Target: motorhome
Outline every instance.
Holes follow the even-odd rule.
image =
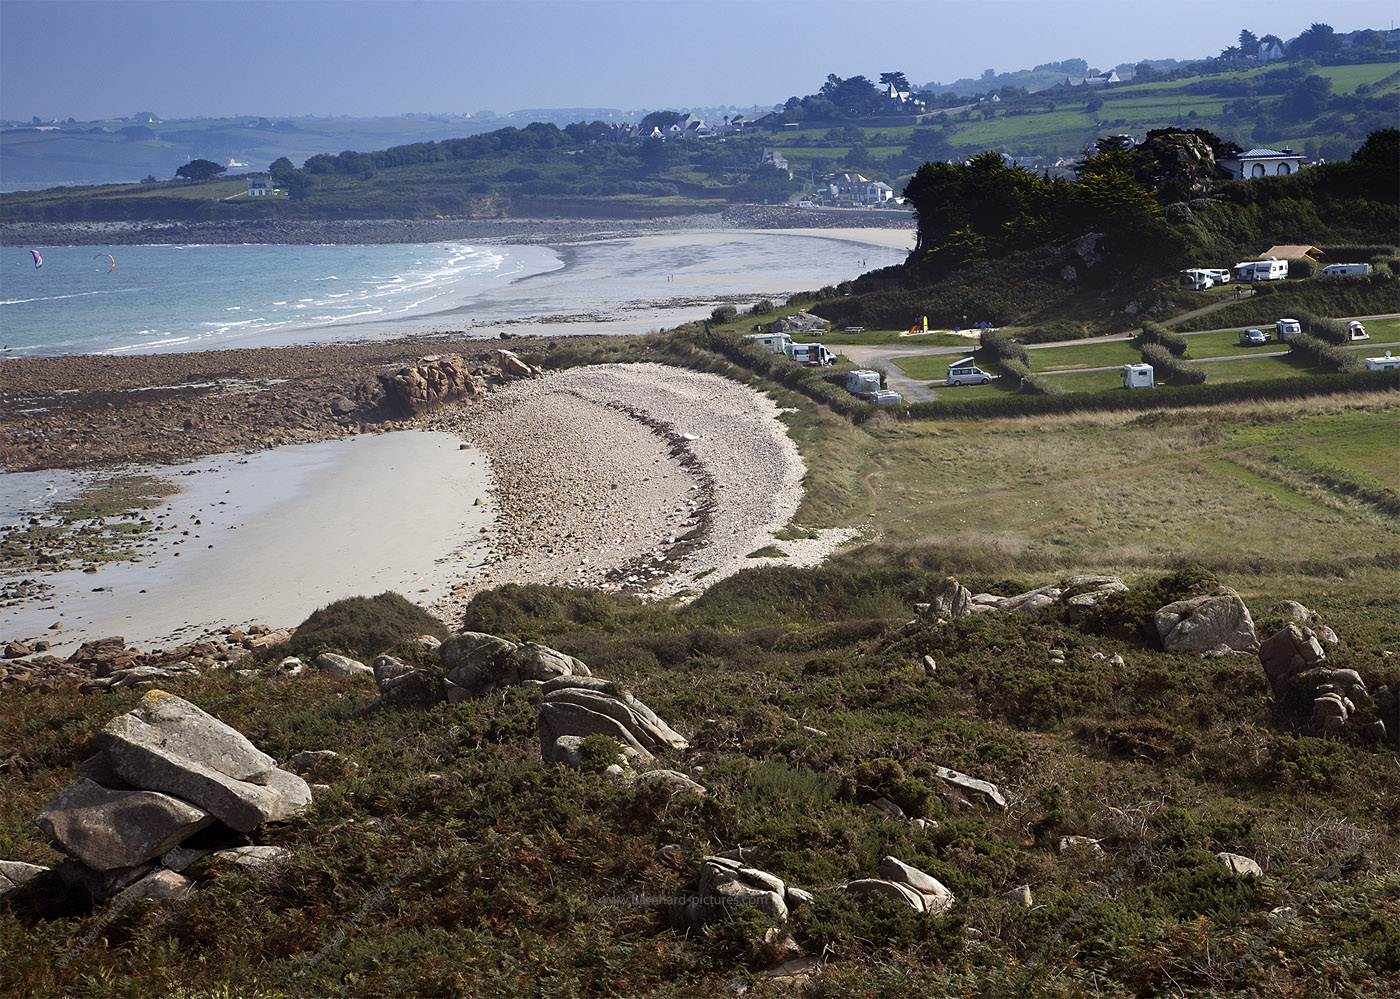
[[[1287,342],[1290,335],[1301,333],[1301,326],[1298,320],[1287,318],[1276,320],[1274,325],[1275,329],[1276,339],[1280,342]]]
[[[1241,262],[1236,264],[1232,269],[1236,279],[1243,282],[1251,282],[1269,280],[1282,280],[1288,277],[1288,261],[1272,258],[1267,260]]]
[[[845,387],[848,392],[863,398],[881,390],[881,375],[878,371],[867,369],[858,369],[847,372]]]
[[[1400,357],[1392,356],[1390,351],[1387,350],[1384,357],[1379,357],[1365,358],[1364,363],[1366,370],[1370,371],[1387,370],[1400,370]]]
[[[1154,370],[1152,365],[1145,363],[1130,363],[1122,366],[1123,388],[1128,389],[1134,389],[1154,386]]]
[[[947,386],[957,386],[975,384],[989,384],[991,378],[990,374],[977,367],[973,358],[969,357],[956,362],[949,367],[946,380]]]
[[[760,333],[744,335],[746,339],[751,339],[761,344],[772,353],[790,356],[793,343],[791,336],[785,333]]]
[[[1332,278],[1353,277],[1363,277],[1371,275],[1372,271],[1371,265],[1367,263],[1331,264],[1321,269],[1319,276]]]
[[[871,393],[868,399],[878,405],[898,405],[902,404],[902,397],[900,393],[886,389],[882,389]]]
[[[837,355],[820,343],[812,343],[802,344],[792,343],[788,354],[793,360],[801,364],[813,366],[830,366],[835,362]]]
[[[1215,280],[1209,273],[1202,269],[1188,269],[1181,272],[1180,285],[1185,290],[1205,290],[1214,286]]]

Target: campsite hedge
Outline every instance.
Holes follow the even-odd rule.
[[[1307,358],[1313,363],[1335,372],[1357,372],[1363,368],[1363,361],[1353,353],[1338,345],[1308,334],[1296,333],[1288,338],[1289,351]]]
[[[1203,384],[1207,377],[1205,369],[1198,365],[1174,356],[1167,348],[1155,343],[1142,344],[1141,353],[1142,360],[1151,365],[1161,378],[1181,384]]]
[[[1159,345],[1177,357],[1185,356],[1189,346],[1187,340],[1179,335],[1174,333],[1161,324],[1149,321],[1145,321],[1136,339],[1136,345],[1153,344]]]
[[[1264,381],[1246,381],[1218,384],[1159,387],[1149,391],[1126,391],[1112,390],[1094,393],[1068,393],[1050,396],[1035,396],[1016,394],[955,401],[937,401],[911,404],[906,410],[911,418],[980,419],[1002,417],[1046,415],[1076,412],[1161,409],[1179,407],[1210,406],[1242,401],[1266,401],[1354,393],[1398,390],[1393,371],[1370,372],[1307,375]]]

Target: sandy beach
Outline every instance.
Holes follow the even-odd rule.
[[[0,610],[0,641],[50,642],[49,654],[63,656],[83,641],[115,634],[145,651],[254,623],[289,628],[333,598],[395,590],[427,607],[454,628],[475,592],[508,582],[595,586],[654,598],[693,594],[739,570],[768,562],[811,565],[854,534],[839,530],[779,545],[787,557],[753,558],[797,510],[805,468],[769,397],[718,376],[653,364],[579,367],[509,384],[479,401],[452,405],[411,421],[371,420],[369,411],[338,416],[328,404],[344,384],[383,369],[395,349],[402,363],[418,357],[417,341],[340,348],[338,360],[284,379],[270,374],[295,370],[301,348],[220,353],[224,379],[206,383],[195,370],[176,375],[180,358],[208,360],[211,354],[109,359],[87,370],[81,391],[53,387],[28,416],[30,434],[47,445],[38,464],[110,469],[144,445],[170,460],[147,469],[167,476],[183,488],[154,512],[155,528],[133,562],[70,562],[64,570],[6,565],[7,571],[41,583],[35,594]],[[195,429],[225,426],[231,405],[247,445],[240,453],[198,444]],[[147,418],[153,391],[168,391],[184,434],[174,434]],[[0,392],[14,391],[20,369],[47,370],[39,360],[0,366]],[[298,426],[294,440],[259,433],[250,411],[279,428],[292,413]],[[510,345],[547,351],[550,343],[525,340]],[[206,452],[202,461],[177,465],[191,450]],[[80,459],[62,442],[83,439]]]

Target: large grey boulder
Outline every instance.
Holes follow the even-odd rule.
[[[164,793],[141,790],[111,790],[83,777],[67,786],[34,817],[35,824],[63,851],[98,872],[133,866],[155,858],[215,821],[210,813]]]
[[[887,856],[881,860],[879,871],[882,879],[908,886],[922,895],[924,904],[923,910],[936,915],[946,911],[953,905],[955,898],[953,892],[935,878],[928,874],[891,856]]]
[[[686,749],[688,742],[628,691],[585,678],[564,677],[543,684],[544,698],[539,717],[539,729],[542,755],[546,762],[553,762],[556,742],[560,736],[601,734],[609,736],[637,751],[639,763],[652,760],[652,751],[665,748]]]
[[[1053,605],[1062,595],[1062,589],[1056,585],[1050,585],[1009,597],[999,599],[995,605],[999,611],[1014,613],[1031,613]]]
[[[1072,623],[1080,622],[1087,612],[1113,593],[1126,591],[1128,587],[1118,576],[1094,574],[1069,577],[1061,582],[1063,593],[1060,599],[1065,606],[1068,620]]]
[[[1291,621],[1259,646],[1258,655],[1276,695],[1283,693],[1292,677],[1317,667],[1327,656],[1312,629],[1303,627]]]
[[[28,882],[50,870],[48,867],[17,861],[0,860],[0,900],[19,889]]]
[[[587,666],[576,658],[536,643],[516,643],[485,633],[465,632],[442,644],[436,652],[446,672],[449,701],[454,702],[481,696],[501,687],[518,685],[527,681],[545,682],[564,677],[591,675]]]
[[[271,757],[256,749],[243,735],[185,700],[158,689],[148,692],[131,712],[113,719],[99,734],[96,741],[112,771],[132,788],[165,792],[200,807],[239,832],[247,832],[263,822],[290,818],[311,802],[310,788],[303,779],[277,768]]]
[[[936,618],[955,618],[972,614],[972,594],[954,578],[950,576],[945,578],[930,602],[930,615]]]
[[[920,913],[929,912],[928,900],[924,894],[907,884],[885,879],[859,879],[843,885],[843,890],[857,895],[868,896],[878,895],[906,905]]]
[[[323,671],[332,675],[342,677],[373,676],[374,672],[372,668],[362,663],[344,656],[331,653],[321,653],[314,661],[315,665]]]
[[[99,872],[78,861],[70,860],[59,864],[55,871],[66,886],[86,889],[94,898],[103,899],[114,894],[143,877],[156,867],[155,863],[149,861],[130,867],[123,867]]]
[[[1236,591],[1228,587],[1222,587],[1221,592],[1174,602],[1156,610],[1155,624],[1165,650],[1170,652],[1183,651],[1210,652],[1223,646],[1235,652],[1253,652],[1259,647],[1252,618],[1248,609]]]
[[[1240,855],[1228,852],[1222,852],[1215,855],[1216,860],[1232,874],[1239,876],[1251,875],[1256,876],[1262,876],[1263,872],[1258,863],[1251,859]]]
[[[943,767],[937,767],[935,773],[937,777],[960,790],[978,795],[981,800],[1003,810],[1008,808],[1007,802],[995,784]]]
[[[740,861],[718,856],[707,856],[702,859],[696,897],[687,904],[685,914],[690,925],[699,925],[711,919],[724,915],[738,907],[751,906],[781,922],[788,918],[787,887],[782,880],[766,872],[745,865]]]

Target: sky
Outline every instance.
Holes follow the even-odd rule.
[[[1291,39],[1319,19],[1340,31],[1392,27],[1398,12],[1393,0],[1354,0],[1322,5],[1313,0],[1259,0],[1246,6],[1197,0],[1145,3],[1134,0],[801,0],[508,0],[0,0],[0,118],[98,120],[149,111],[165,119],[253,114],[275,118],[308,115],[367,116],[586,107],[638,109],[771,105],[817,91],[829,72],[845,77],[901,70],[915,86],[1020,69],[1071,57],[1102,69],[1144,59],[1205,57],[1235,43],[1241,28]]]

